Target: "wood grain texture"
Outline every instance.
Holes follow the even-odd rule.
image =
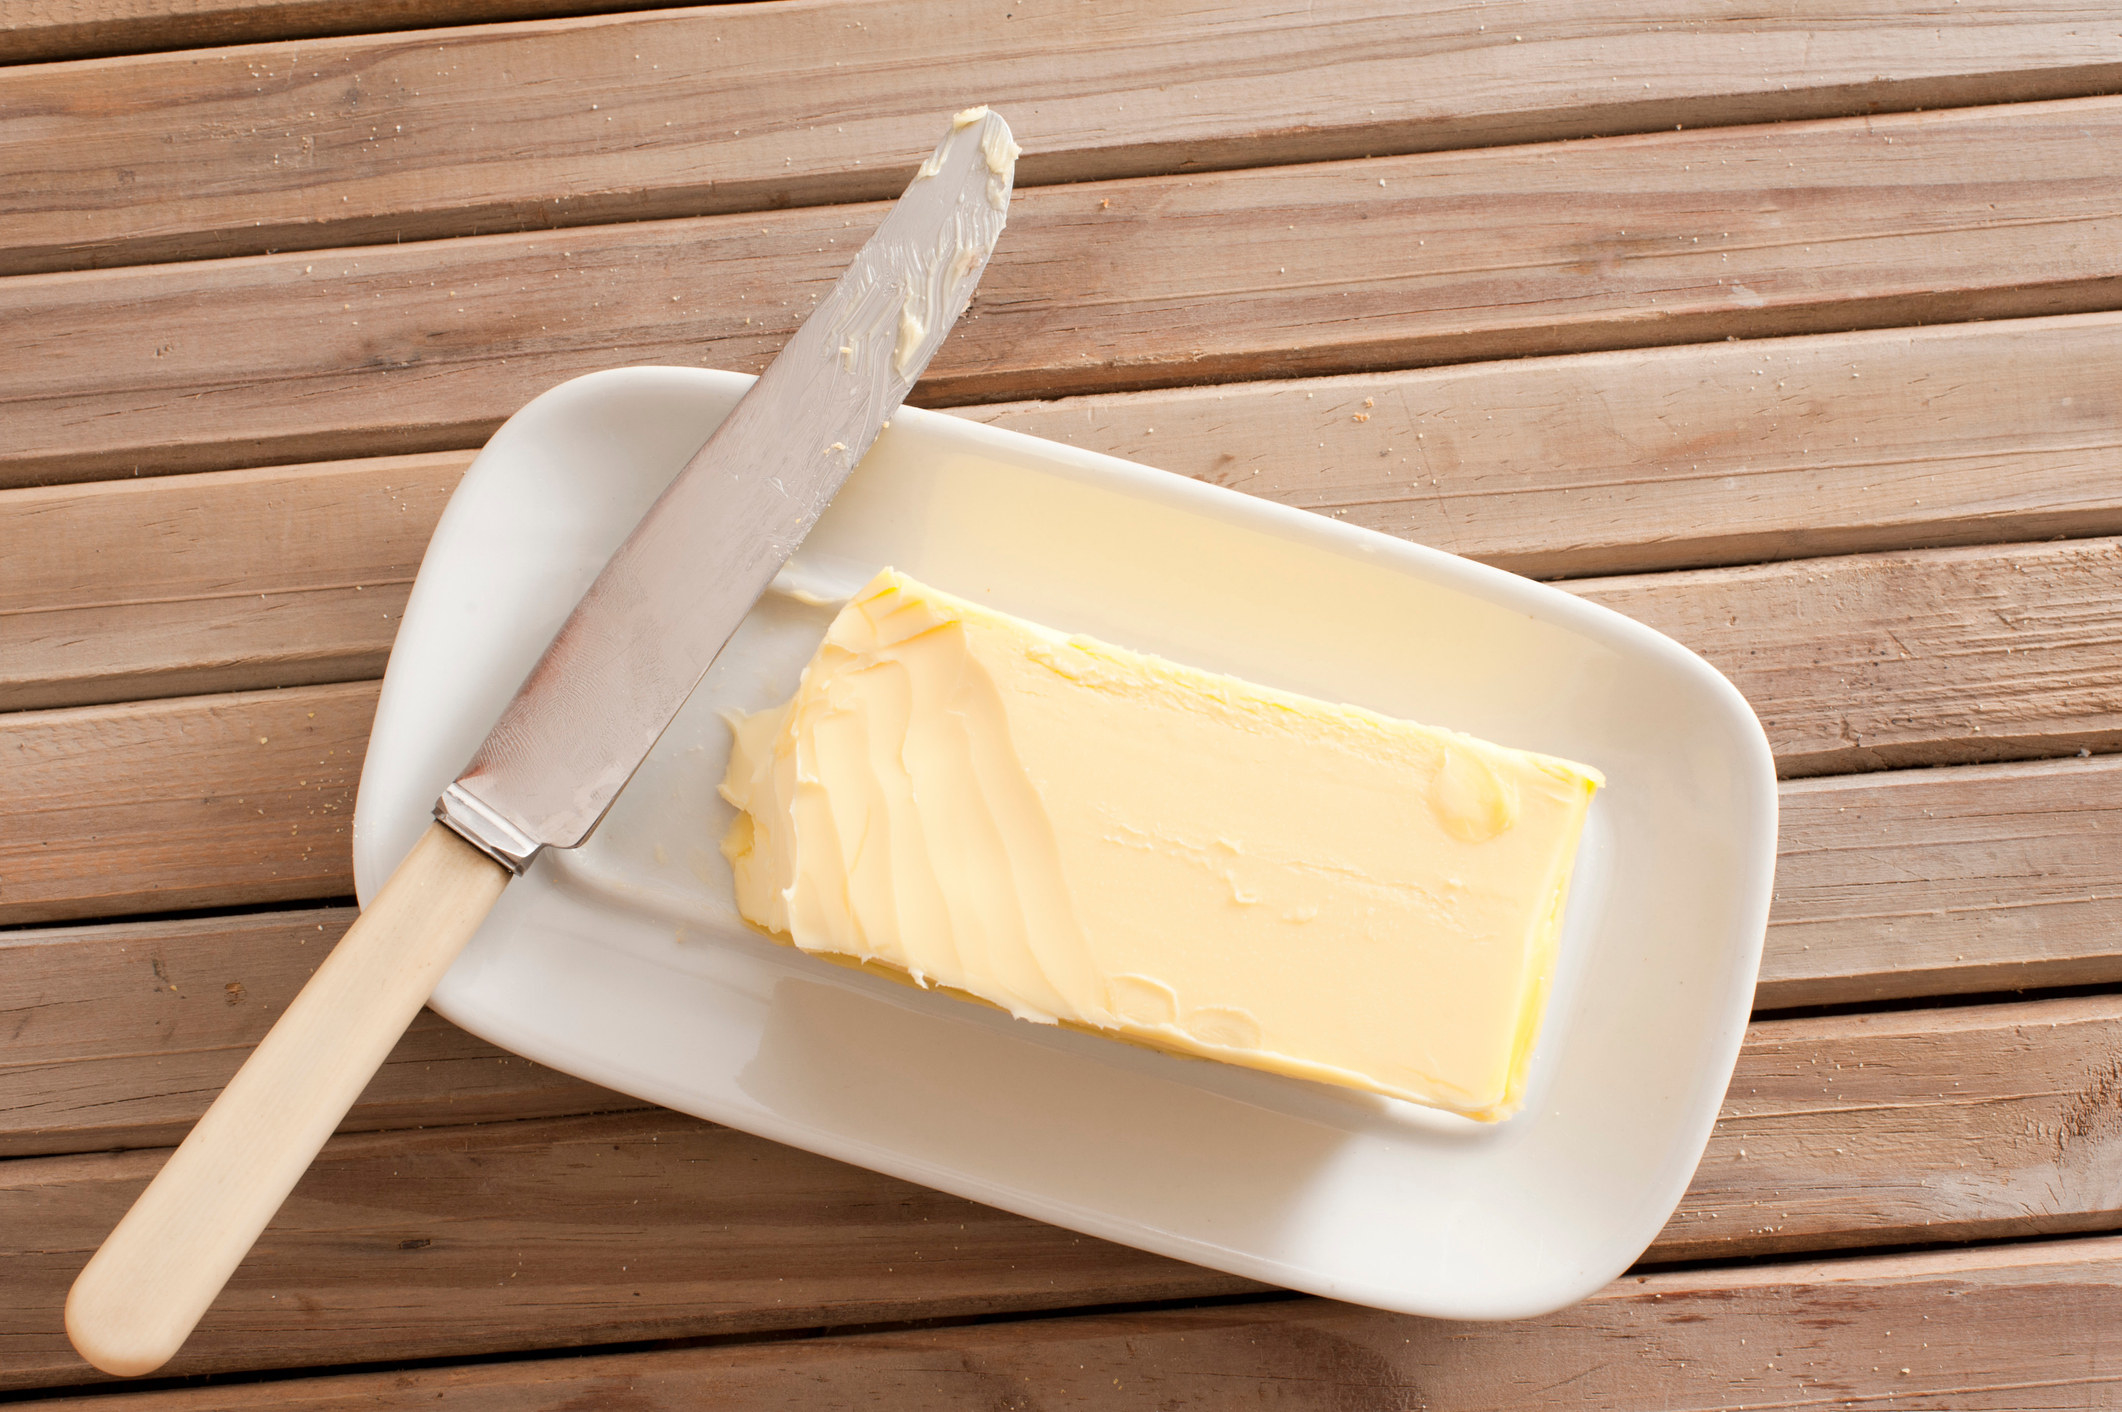
[[[611,1407],[643,1412],[709,1406],[805,1410],[824,1406],[1170,1409],[1246,1407],[1296,1412],[1399,1412],[1413,1408],[1506,1412],[1537,1406],[1597,1407],[1612,1412],[1753,1412],[1764,1407],[1876,1405],[1934,1412],[2021,1412],[2111,1408],[2122,1377],[2122,1352],[2111,1332],[2122,1319],[2122,1241],[2110,1239],[1629,1276],[1565,1312],[1526,1322],[1471,1323],[1419,1320],[1312,1299],[819,1338],[749,1347],[705,1347],[176,1390],[30,1406],[166,1412],[265,1409],[318,1412],[445,1406],[465,1412],[560,1412]]]
[[[168,1373],[437,1356],[1215,1295],[1258,1288],[1255,1284],[1059,1230],[671,1113],[642,1114],[334,1137]],[[83,1382],[97,1377],[67,1346],[58,1321],[65,1287],[164,1156],[147,1152],[24,1159],[0,1165],[0,1230],[9,1277],[0,1290],[0,1390]]]
[[[2122,532],[2122,401],[2122,316],[2106,314],[1523,360],[1378,375],[1109,395],[959,409],[976,420],[1138,460],[1540,576],[1635,571],[1935,544]],[[404,593],[436,517],[472,453],[450,453],[0,491],[0,538],[20,547],[0,560],[0,708],[22,709],[357,679],[380,673]]]
[[[23,64],[383,31],[652,8],[642,0],[12,0],[0,17],[0,64]]]
[[[11,547],[0,561],[0,710],[34,709],[380,677],[407,593],[436,519],[470,458],[465,452],[189,476],[0,492],[0,535]]]
[[[1775,897],[1756,997],[1757,1009],[2122,981],[2122,758],[2103,756],[2085,760],[1905,771],[1785,782],[1780,792],[1780,843]]]
[[[0,933],[0,971],[8,976],[5,1047],[0,1052],[0,1157],[175,1145],[205,1109],[353,920],[351,907]],[[342,1131],[488,1122],[642,1107],[633,1099],[551,1070],[477,1040],[431,1012],[422,1012],[340,1127]]]
[[[2104,310],[2122,297],[2122,99],[2089,100],[1643,136],[1024,191],[973,306],[916,391],[925,406],[1710,340]],[[0,315],[14,335],[0,352],[0,407],[13,433],[0,453],[0,485],[468,447],[553,382],[612,364],[674,362],[755,370],[771,356],[882,213],[859,205],[13,279],[0,285]]]
[[[1881,554],[1579,582],[1564,586],[1677,638],[1726,672],[1760,716],[1784,776],[2115,750],[2122,740],[2122,539],[2090,539],[2060,543]]]
[[[1712,1139],[1682,1204],[1654,1246],[1651,1258],[1688,1259],[1733,1254],[2013,1236],[2122,1227],[2122,997],[2105,995],[1998,1005],[1756,1021],[1751,1027]]]
[[[1161,467],[1546,579],[1733,564],[1855,552],[2122,532],[2122,316],[2101,314],[1523,359],[1322,379],[1231,384],[955,408],[972,419]]]
[[[1473,11],[1424,0],[1284,6],[1237,0],[1175,8],[887,2],[744,6],[286,44],[0,75],[0,167],[37,176],[0,205],[0,273],[137,263],[891,198],[934,141],[940,118],[976,99],[1002,104],[1029,148],[1019,179],[1025,185],[1374,156],[1616,133],[2092,95],[2122,85],[2113,33],[2069,0],[1938,9],[1909,0],[1860,7],[1828,0],[1766,14],[1719,0],[1689,0],[1654,15],[1597,12],[1552,0],[1514,0]],[[33,0],[0,34],[0,57],[23,48],[208,41],[215,30],[378,28],[625,6],[560,0],[457,0],[433,6],[199,0],[151,15],[135,0]]]
[[[1620,16],[1551,0],[1155,6],[822,0],[316,40],[319,30],[551,15],[568,0],[24,0],[0,16],[0,59],[260,39],[257,47],[0,69],[0,537],[0,803],[0,924],[328,899],[350,888],[345,827],[381,664],[434,510],[487,430],[553,381],[617,362],[762,366],[861,237],[969,85],[1011,113],[1032,150],[1002,262],[918,397],[1552,577],[1675,634],[1726,669],[1762,711],[1784,773],[1782,858],[1755,1020],[1703,1165],[1651,1260],[1783,1262],[1644,1272],[1549,1320],[1445,1326],[1271,1294],[658,1111],[499,1054],[427,1015],[395,1052],[178,1371],[231,1373],[505,1355],[494,1362],[134,1394],[138,1405],[1026,1405],[2095,1407],[2122,1396],[2122,1235],[2122,1164],[2122,995],[1812,1015],[1788,1008],[2122,982],[2122,753],[2122,707],[2122,315],[2120,26],[2078,2],[1803,1],[1772,16],[1722,0]],[[0,933],[0,1397],[84,1381],[58,1330],[68,1279],[268,1021],[348,914],[335,908]],[[1017,1315],[1237,1292],[1247,1304],[1062,1320]],[[2043,1244],[1788,1263],[1817,1251],[2036,1236]],[[845,1337],[835,1327],[999,1315],[1007,1322]]]
[[[0,716],[0,924],[342,896],[350,890],[350,819],[378,687],[360,683]]]
[[[274,1366],[453,1355],[500,1347],[527,1348],[1222,1293],[1252,1285],[1048,1228],[665,1112],[335,1138],[171,1372],[260,1366],[261,1347]],[[1696,1181],[1647,1257],[1654,1261],[2122,1227],[2122,998],[2100,998],[1756,1023]],[[160,1158],[141,1151],[114,1156],[25,1158],[0,1168],[0,1231],[35,1233],[36,1248],[7,1252],[12,1279],[0,1308],[0,1387],[44,1385],[88,1376],[55,1338],[62,1289]]]

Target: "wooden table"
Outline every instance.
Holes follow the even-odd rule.
[[[795,0],[647,12],[617,0],[20,0],[0,14],[0,413],[0,1099],[0,1392],[90,1391],[71,1408],[892,1406],[1103,1407],[2089,1407],[2121,1403],[2122,1092],[2122,538],[2122,273],[2122,15],[2071,0],[1815,0],[1788,19],[1734,4],[1118,3]],[[659,1110],[510,1057],[424,1015],[164,1379],[104,1394],[62,1337],[61,1299],[80,1264],[352,917],[347,825],[378,678],[427,532],[474,448],[511,410],[564,377],[619,363],[761,367],[906,178],[944,112],[983,99],[1004,108],[1027,148],[1009,231],[973,307],[914,400],[1132,458],[1549,578],[1669,632],[1726,670],[1760,712],[1785,777],[1780,879],[1751,1034],[1695,1185],[1638,1270],[1579,1307],[1524,1324],[1446,1325],[1334,1305],[1079,1237]]]

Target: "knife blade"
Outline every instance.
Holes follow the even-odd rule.
[[[963,312],[1006,221],[1017,151],[1006,122],[983,107],[962,111],[870,240],[743,398],[660,496],[589,588],[464,770],[438,801],[428,829],[77,1277],[66,1304],[66,1329],[76,1349],[100,1370],[124,1376],[152,1372],[177,1351],[503,891],[544,847],[575,847],[594,829],[761,593],[822,512]]]
[[[965,307],[1005,222],[1017,150],[1005,121],[983,107],[963,111],[890,214],[783,350],[640,522],[584,595],[472,760],[435,806],[437,818],[518,873],[542,847],[576,847],[602,817],[740,622],[896,409]]]

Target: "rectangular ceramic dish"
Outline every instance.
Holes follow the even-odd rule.
[[[1491,1127],[1365,1094],[1154,1052],[1039,1025],[821,962],[761,938],[738,920],[718,843],[730,814],[716,794],[729,746],[721,711],[773,705],[789,694],[833,611],[782,592],[761,600],[596,834],[575,854],[547,852],[509,892],[436,991],[434,1008],[475,1034],[560,1070],[696,1115],[1081,1231],[1296,1289],[1406,1312],[1467,1319],[1531,1316],[1577,1301],[1630,1265],[1674,1210],[1707,1140],[1744,1032],[1769,903],[1777,800],[1768,746],[1744,699],[1709,665],[1656,632],[1557,590],[1379,534],[1128,463],[934,413],[902,409],[821,521],[789,572],[815,589],[850,591],[882,565],[1039,622],[1217,671],[1590,763],[1605,773],[1577,867],[1558,974],[1523,1113]],[[355,867],[364,901],[419,835],[433,805],[611,550],[751,381],[740,374],[639,367],[588,375],[541,395],[495,434],[449,503],[420,570],[386,676],[355,813]]]

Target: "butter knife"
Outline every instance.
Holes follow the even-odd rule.
[[[101,1371],[145,1375],[175,1354],[506,887],[544,849],[577,847],[597,825],[775,573],[803,539],[963,312],[1005,223],[1017,151],[1006,122],[983,107],[962,111],[877,231],[736,407],[660,496],[587,590],[462,773],[444,791],[428,829],[76,1279],[65,1309],[74,1348]]]

